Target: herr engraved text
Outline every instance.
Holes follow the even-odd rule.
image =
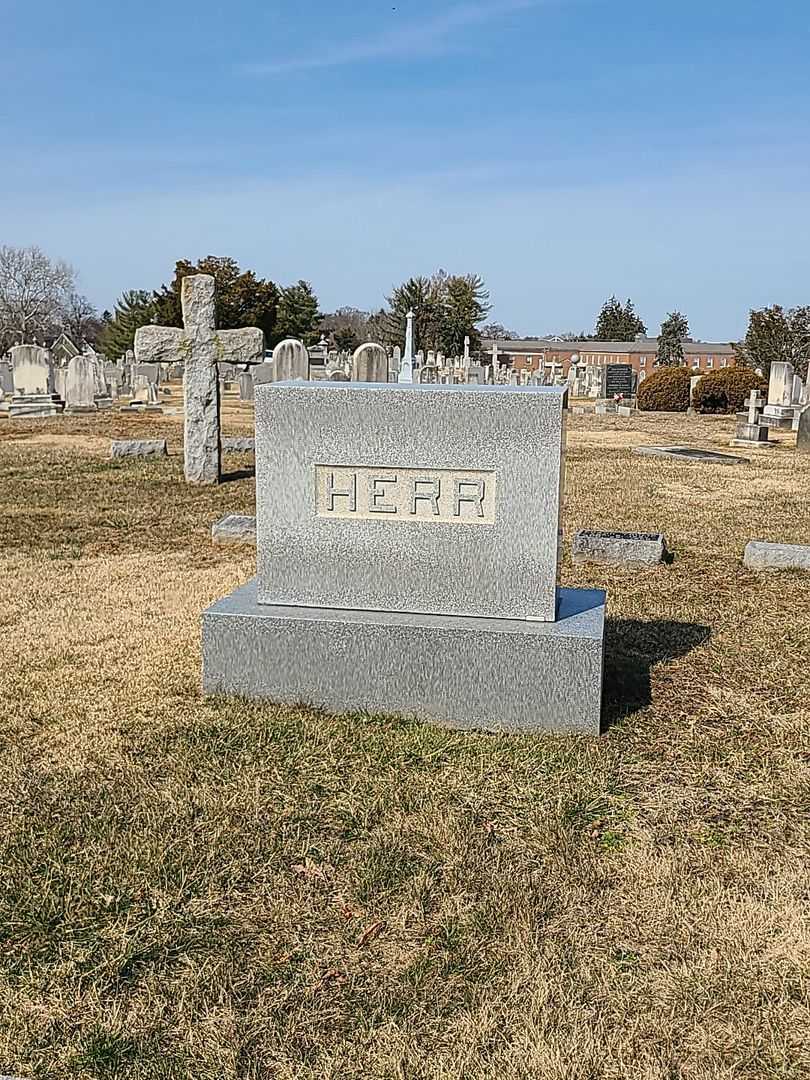
[[[318,517],[405,522],[441,522],[470,525],[494,523],[496,510],[496,475],[494,471],[473,470],[398,468],[317,464],[315,468],[316,513]]]

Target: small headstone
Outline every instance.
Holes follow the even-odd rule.
[[[272,360],[262,362],[251,367],[249,373],[251,375],[255,393],[255,387],[261,385],[274,381],[274,366]]]
[[[255,452],[255,439],[252,437],[233,436],[229,437],[223,437],[221,443],[223,452],[251,453]]]
[[[252,372],[249,370],[240,374],[239,379],[239,386],[240,400],[245,401],[250,401],[254,400],[254,382]]]
[[[751,541],[746,547],[744,555],[744,565],[748,568],[756,571],[767,570],[783,570],[790,569],[810,571],[810,546]]]
[[[572,561],[576,564],[590,562],[613,565],[655,565],[663,562],[666,555],[665,537],[660,533],[631,533],[582,530],[576,534],[572,546]]]
[[[381,345],[373,343],[367,343],[360,346],[354,353],[352,363],[352,381],[361,382],[388,382],[388,357],[386,351]]]
[[[296,339],[285,339],[273,348],[274,381],[309,380],[309,354],[304,344]]]
[[[215,545],[222,546],[245,544],[256,547],[256,517],[230,514],[224,517],[212,526],[212,540]]]
[[[167,439],[159,440],[116,440],[111,443],[111,458],[115,459],[124,458],[143,458],[164,457],[168,455]]]

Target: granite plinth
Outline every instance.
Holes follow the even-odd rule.
[[[223,436],[221,442],[222,452],[255,453],[255,439],[252,437],[228,436]]]
[[[793,569],[797,570],[810,571],[810,545],[783,544],[758,541],[750,541],[746,547],[744,554],[744,565],[749,569],[756,571],[778,570]]]
[[[157,440],[114,440],[111,444],[111,459],[132,458],[145,458],[164,457],[168,455],[168,446],[166,438]]]
[[[627,533],[604,531],[581,530],[575,536],[572,546],[572,560],[575,565],[590,562],[609,565],[637,565],[650,566],[659,564],[664,561],[667,553],[665,539],[661,533]]]
[[[252,516],[228,514],[212,526],[212,541],[215,545],[222,546],[246,544],[255,548],[256,542],[256,518]]]
[[[256,481],[259,600],[266,604],[553,620],[555,613],[565,435],[566,389],[549,387],[410,385],[378,383],[286,382],[256,387]]]
[[[599,590],[561,589],[557,622],[547,622],[266,605],[257,603],[257,579],[207,609],[202,618],[203,689],[206,694],[226,694],[290,704],[306,703],[337,712],[361,711],[406,715],[459,728],[498,731],[600,734],[604,647],[605,593]]]
[[[26,395],[16,394],[11,400],[8,413],[9,419],[25,417],[35,418],[56,416],[63,412],[64,404],[56,394],[32,394]]]

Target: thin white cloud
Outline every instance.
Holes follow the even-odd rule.
[[[326,50],[294,56],[284,60],[243,64],[241,68],[245,73],[260,76],[271,76],[306,70],[320,69],[385,59],[412,59],[446,54],[453,50],[454,44],[451,35],[455,32],[494,21],[501,17],[537,7],[543,0],[473,0],[465,3],[457,4],[446,11],[421,21],[402,22],[397,10],[391,14],[396,25],[381,34],[339,45],[332,44]]]

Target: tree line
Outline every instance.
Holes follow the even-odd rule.
[[[490,295],[480,274],[450,274],[441,269],[428,276],[415,276],[392,289],[385,307],[371,313],[349,306],[323,315],[311,283],[303,279],[284,287],[241,268],[235,259],[210,255],[198,261],[178,260],[171,279],[156,290],[128,289],[119,298],[113,310],[98,314],[90,301],[77,290],[77,273],[68,263],[49,259],[39,248],[0,247],[0,353],[17,342],[51,341],[64,331],[79,345],[88,342],[115,359],[133,347],[136,329],[150,323],[182,327],[181,280],[189,274],[206,273],[215,277],[217,326],[226,329],[250,326],[261,327],[271,347],[288,336],[312,345],[324,335],[336,349],[351,351],[366,340],[389,345],[404,344],[407,312],[414,311],[417,348],[461,355],[467,337],[473,352],[479,351],[482,337],[506,340],[520,336],[498,323],[483,324],[490,310]],[[787,308],[777,305],[750,311],[746,338],[733,344],[738,365],[761,370],[767,378],[772,361],[786,360],[806,379],[810,352],[810,305]],[[620,301],[614,294],[602,304],[593,333],[565,334],[563,340],[632,341],[648,332],[631,299]],[[690,340],[688,318],[678,310],[668,313],[658,335],[656,364],[662,367],[685,363],[683,345]]]

